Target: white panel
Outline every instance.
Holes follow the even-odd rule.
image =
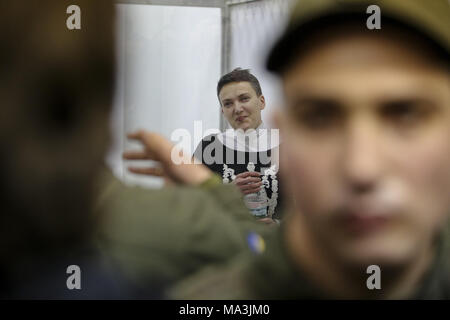
[[[161,185],[153,178],[143,178],[127,173],[121,160],[121,151],[136,147],[124,139],[125,133],[142,128],[158,132],[169,138],[172,132],[178,128],[186,128],[193,135],[194,121],[201,120],[204,129],[218,128],[220,111],[215,91],[217,82],[220,76],[221,24],[221,13],[219,8],[209,8],[118,4],[117,8],[118,48],[118,82],[112,122],[112,127],[114,139],[112,148],[107,161],[117,175],[127,182],[151,187]],[[191,143],[193,148],[201,137]]]

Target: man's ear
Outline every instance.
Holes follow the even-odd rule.
[[[261,108],[260,108],[262,111],[265,107],[265,99],[264,95],[261,94],[259,98],[261,104]]]

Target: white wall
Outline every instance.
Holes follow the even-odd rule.
[[[220,77],[221,49],[221,11],[217,8],[183,7],[167,6],[119,4],[117,8],[117,31],[118,37],[117,46],[118,72],[116,94],[111,123],[113,142],[107,160],[107,164],[119,178],[128,183],[151,187],[161,186],[161,180],[153,178],[143,178],[126,172],[127,163],[121,160],[121,152],[138,147],[125,139],[125,133],[141,128],[159,132],[168,138],[176,128],[186,128],[193,134],[194,120],[202,120],[204,129],[219,127],[220,111],[215,91],[217,82]],[[193,141],[193,147],[199,142]]]

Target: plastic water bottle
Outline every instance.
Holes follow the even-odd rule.
[[[268,217],[268,207],[267,196],[265,191],[264,188],[260,188],[262,189],[260,190],[256,193],[249,194],[244,196],[244,201],[247,207],[254,216],[258,218],[264,218]]]

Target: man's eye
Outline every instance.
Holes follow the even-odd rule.
[[[297,117],[301,123],[311,129],[325,129],[330,127],[334,125],[341,119],[342,115],[340,108],[334,105],[324,104],[316,104],[318,105],[310,106],[300,111],[297,113]]]
[[[243,102],[247,102],[249,99],[249,97],[245,97],[240,100]]]
[[[312,128],[321,128],[329,125],[332,124],[336,117],[334,113],[326,111],[327,112],[319,111],[315,111],[311,112],[307,112],[303,117],[303,120],[305,124]]]
[[[232,106],[232,103],[228,102],[224,104],[225,107],[229,107]]]
[[[381,110],[383,117],[388,120],[400,125],[412,125],[417,123],[426,118],[427,114],[426,109],[418,103],[405,101],[406,102],[396,102],[388,103],[383,106]]]

